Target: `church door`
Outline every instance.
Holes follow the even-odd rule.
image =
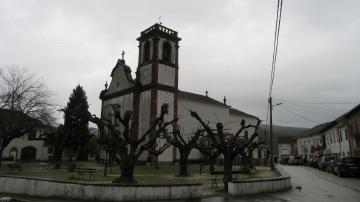
[[[37,150],[34,147],[30,146],[26,146],[28,147],[24,147],[21,151],[21,154],[20,159],[23,161],[34,161],[36,158],[36,154]]]

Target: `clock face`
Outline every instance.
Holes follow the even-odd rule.
[[[144,73],[144,77],[148,77],[149,72],[148,71],[147,69],[143,71],[145,72],[142,73]]]

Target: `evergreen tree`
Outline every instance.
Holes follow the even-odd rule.
[[[91,137],[89,131],[88,122],[89,124],[89,119],[87,115],[89,106],[87,101],[87,97],[85,92],[81,86],[77,85],[70,96],[66,108],[62,111],[64,111],[64,125],[65,129],[69,134],[67,143],[68,143],[69,156],[69,160],[72,161],[72,158],[75,152],[77,152],[77,160],[87,160],[86,144],[87,144]]]

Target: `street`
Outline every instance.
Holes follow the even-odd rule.
[[[300,201],[323,202],[353,202],[360,201],[360,178],[338,177],[330,173],[320,171],[320,170],[302,166],[281,166],[291,177],[291,181],[294,188],[285,192],[270,194],[266,194],[259,196],[250,196],[238,197],[224,198],[218,197],[205,199],[201,200],[205,202],[225,201],[229,202],[252,201],[260,202],[261,201],[277,201],[281,202],[288,201]]]

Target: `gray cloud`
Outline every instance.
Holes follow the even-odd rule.
[[[87,92],[91,112],[100,113],[100,102],[98,96],[113,67],[122,50],[126,51],[126,62],[136,71],[138,52],[136,39],[141,31],[155,23],[160,15],[165,26],[177,30],[182,38],[180,45],[180,89],[203,94],[207,89],[212,97],[221,100],[226,95],[229,104],[242,110],[266,119],[267,97],[271,63],[276,1],[168,1],[164,0],[142,1],[14,1],[6,0],[0,2],[0,65],[21,64],[45,79],[50,89],[57,93],[53,99],[60,105],[65,106],[72,89],[78,84],[82,84]],[[301,1],[285,1],[280,36],[278,61],[275,78],[274,97],[296,101],[315,102],[359,102],[360,93],[358,86],[360,71],[360,60],[358,55],[360,51],[360,4],[356,1]],[[320,109],[318,105],[304,106],[285,103],[274,110],[274,124],[298,126],[311,126],[316,124],[301,118],[285,110],[290,110],[317,122],[329,121],[352,107],[352,105],[324,106]]]

